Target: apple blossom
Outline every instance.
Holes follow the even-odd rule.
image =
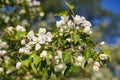
[[[41,58],[47,57],[47,53],[44,49],[40,55]]]
[[[75,24],[79,24],[83,22],[85,19],[84,17],[80,17],[79,15],[75,15],[77,16],[73,17],[74,21]]]
[[[23,26],[19,25],[16,26],[16,31],[19,32],[25,32],[26,30]]]

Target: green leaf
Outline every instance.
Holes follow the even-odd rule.
[[[66,11],[62,11],[60,12],[55,14],[55,16],[59,16],[68,15],[68,12]]]
[[[63,61],[66,62],[64,63],[70,62],[71,57],[71,53],[68,51],[64,51],[62,54]]]
[[[109,58],[111,63],[112,57],[109,51],[103,48],[100,48],[100,49],[102,52],[103,53],[107,55]]]
[[[26,32],[17,32],[15,36],[16,41],[17,40],[20,40],[24,35],[25,37]]]
[[[91,50],[88,48],[87,47],[84,51],[85,60],[87,61],[91,55]]]
[[[31,62],[31,58],[28,58],[24,60],[21,60],[21,63],[26,66],[28,67],[29,63]]]
[[[48,76],[48,73],[46,68],[44,68],[43,67],[42,72],[44,76]]]
[[[72,71],[73,73],[73,71],[75,68],[75,66],[70,63],[68,63],[66,64],[67,68],[65,70],[64,75],[66,76],[70,74]]]
[[[81,68],[84,69],[87,64],[86,59],[85,61],[85,57],[83,61],[82,60]]]
[[[74,9],[74,5],[72,5],[65,1],[65,3],[69,8],[69,9],[73,10]]]
[[[34,53],[33,62],[35,65],[36,67],[40,62],[40,57],[35,54]]]
[[[31,63],[31,66],[34,72],[37,74],[37,69],[34,63]]]
[[[78,34],[74,33],[73,36],[73,40],[75,45],[79,40],[80,36]]]

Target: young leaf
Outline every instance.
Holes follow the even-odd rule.
[[[65,76],[69,75],[75,68],[75,66],[70,63],[67,63],[66,65],[67,67],[64,73]]]
[[[87,64],[86,59],[85,61],[85,57],[83,61],[82,60],[81,68],[84,69]]]
[[[71,55],[71,53],[67,51],[64,51],[62,54],[63,61],[66,63],[70,61]]]
[[[86,60],[87,61],[91,55],[91,50],[88,48],[84,50],[85,61]]]
[[[80,35],[79,37],[79,35],[74,33],[73,38],[74,44],[76,44],[79,40]]]
[[[31,58],[28,58],[24,60],[21,60],[21,63],[26,66],[28,67],[29,63],[31,62]]]
[[[72,11],[74,9],[74,5],[72,5],[65,1],[65,3]]]
[[[34,63],[31,63],[31,66],[34,72],[37,74],[37,69]]]
[[[33,62],[36,66],[38,65],[40,61],[40,57],[35,54],[34,53]]]
[[[24,32],[17,32],[15,36],[15,39],[18,40],[22,38],[26,33]]]
[[[68,15],[68,12],[66,11],[62,11],[60,12],[55,14],[55,16],[59,16]]]

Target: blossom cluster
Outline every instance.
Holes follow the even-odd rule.
[[[61,20],[56,22],[56,26],[59,28],[59,32],[63,33],[65,30],[65,32],[69,32],[70,29],[75,27],[76,29],[80,29],[82,26],[84,28],[83,31],[84,32],[87,34],[90,34],[88,35],[92,34],[92,32],[90,28],[91,27],[91,23],[85,19],[85,17],[77,15],[74,17],[73,15],[73,20],[69,20],[69,17],[65,15],[63,15],[62,17],[61,15]]]
[[[32,70],[31,73],[35,72],[35,73],[39,74],[46,69],[46,70],[50,76],[52,73],[56,73],[56,75],[59,71],[62,75],[64,74],[65,76],[68,70],[72,67],[79,67],[83,69],[84,69],[88,66],[87,65],[93,66],[92,67],[94,71],[99,71],[100,68],[105,64],[106,64],[106,61],[110,59],[110,57],[107,51],[102,48],[102,47],[105,43],[106,42],[102,42],[97,45],[95,45],[95,44],[91,37],[92,32],[91,27],[91,23],[85,19],[85,17],[77,15],[76,16],[72,16],[72,19],[69,19],[69,16],[65,15],[63,15],[62,17],[61,15],[61,20],[56,22],[56,26],[57,28],[55,31],[51,32],[46,29],[47,28],[41,27],[38,30],[38,32],[31,30],[27,32],[27,30],[24,26],[18,25],[15,27],[11,27],[11,26],[6,28],[3,37],[4,41],[1,38],[0,41],[0,58],[1,60],[5,60],[5,65],[3,61],[1,62],[0,63],[1,64],[0,69],[0,73],[12,74],[12,72],[18,70],[28,70],[28,67]],[[3,69],[7,67],[3,65],[12,66],[11,70]],[[96,48],[98,49],[96,52]]]

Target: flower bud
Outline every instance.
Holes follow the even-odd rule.
[[[106,54],[100,54],[99,56],[101,60],[107,60],[108,58]]]
[[[16,27],[16,31],[19,32],[25,32],[26,30],[23,26],[17,25]]]
[[[25,39],[21,40],[21,44],[24,45],[25,45],[25,40],[23,40]]]
[[[16,69],[19,69],[21,66],[21,62],[17,62],[16,67]]]
[[[103,41],[98,45],[102,46],[105,45],[105,42]]]

